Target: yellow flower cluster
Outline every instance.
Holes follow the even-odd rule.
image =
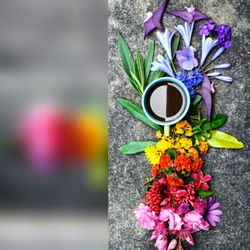
[[[209,147],[207,142],[205,141],[200,141],[199,150],[200,150],[202,154],[207,154]]]
[[[191,137],[193,135],[192,130],[192,128],[190,124],[185,120],[178,122],[175,127],[175,133],[180,135],[185,134],[185,136]]]
[[[145,154],[150,163],[154,165],[159,164],[161,156],[166,150],[171,149],[175,149],[178,154],[184,154],[188,153],[193,159],[198,158],[198,152],[193,146],[192,140],[190,138],[177,136],[175,139],[170,136],[163,135],[160,131],[157,131],[156,136],[159,140],[156,144],[156,146],[150,145],[145,149]],[[190,124],[186,121],[181,121],[176,124],[175,129],[175,133],[178,134],[183,134],[186,136],[192,136],[192,128]]]

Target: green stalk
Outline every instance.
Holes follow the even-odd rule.
[[[177,73],[176,69],[174,65],[174,64],[172,59],[171,64],[175,73]]]
[[[170,136],[170,125],[165,125],[164,128],[164,133],[166,136]]]

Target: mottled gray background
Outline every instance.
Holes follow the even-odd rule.
[[[221,82],[216,83],[216,93],[213,98],[213,113],[224,113],[229,115],[228,122],[220,130],[236,136],[246,144],[245,150],[211,149],[205,160],[204,172],[212,175],[211,187],[217,191],[215,195],[221,203],[221,208],[224,212],[217,227],[207,232],[203,231],[195,234],[195,247],[186,246],[186,249],[249,249],[248,216],[249,212],[248,193],[248,185],[250,176],[248,166],[249,119],[248,115],[249,97],[249,76],[248,71],[249,67],[249,0],[240,0],[202,1],[195,1],[195,8],[213,18],[216,23],[224,23],[232,26],[232,47],[217,60],[218,63],[232,63],[233,67],[225,71],[225,75],[233,76],[234,80],[233,84]],[[135,93],[126,79],[115,63],[119,58],[117,51],[117,34],[119,30],[129,44],[132,51],[138,48],[144,55],[154,35],[143,41],[143,22],[145,15],[148,11],[154,11],[162,1],[158,0],[109,0],[109,7],[109,219],[110,241],[109,249],[154,249],[154,242],[150,242],[150,233],[140,228],[137,221],[134,217],[133,211],[138,205],[140,200],[144,195],[145,188],[142,184],[150,173],[150,165],[143,154],[128,156],[120,154],[119,148],[126,142],[138,140],[155,140],[155,131],[134,118],[119,105],[117,98],[122,97],[140,104],[142,98]],[[172,31],[174,26],[184,21],[165,13],[163,23]],[[181,10],[186,5],[191,5],[194,1],[170,1],[166,10]],[[198,50],[200,49],[200,38],[197,34],[198,26],[197,24],[195,30],[196,35],[193,39],[193,43]],[[157,41],[157,54],[163,52],[162,48]]]

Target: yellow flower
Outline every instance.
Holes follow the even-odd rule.
[[[209,147],[207,142],[205,141],[200,141],[199,150],[200,150],[202,154],[207,154]]]
[[[177,123],[175,127],[176,129],[175,133],[178,134],[184,134],[189,137],[193,135],[192,130],[192,126],[185,120],[183,121],[181,121]]]
[[[145,153],[146,157],[148,160],[152,165],[159,164],[160,158],[162,154],[162,152],[158,149],[155,147],[151,145],[150,145],[145,149]]]
[[[192,147],[188,149],[188,152],[187,157],[190,157],[194,159],[192,160],[194,160],[198,159],[199,155],[198,151],[194,148]]]
[[[156,147],[159,151],[160,150],[163,154],[167,149],[174,148],[174,140],[169,137],[163,136],[163,138],[159,141],[157,142]]]
[[[156,136],[159,140],[162,136],[162,135],[161,131],[158,131],[156,132]]]
[[[184,137],[185,138],[182,138],[178,139],[176,145],[176,149],[183,149],[187,150],[192,147],[192,140]]]

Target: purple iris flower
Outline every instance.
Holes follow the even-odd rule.
[[[213,20],[211,20],[209,21],[204,24],[200,25],[200,29],[199,33],[202,37],[203,35],[208,36],[210,32],[210,31],[214,29],[215,25],[214,26]]]
[[[192,24],[192,22],[197,21],[202,19],[206,19],[209,18],[205,15],[199,12],[195,11],[195,10],[194,6],[191,5],[191,7],[185,7],[186,9],[186,11],[171,11],[168,13],[181,18],[188,22],[190,24]]]
[[[206,206],[206,210],[204,216],[205,220],[207,220],[211,225],[215,227],[216,226],[216,222],[219,222],[220,220],[220,218],[218,216],[222,214],[222,211],[217,209],[220,205],[220,204],[218,201],[217,204],[215,198],[209,197]]]
[[[215,31],[217,32],[218,38],[217,36],[218,44],[221,47],[227,48],[231,47],[231,27],[228,25],[222,24],[217,27],[216,27]]]
[[[192,70],[193,68],[198,66],[198,62],[196,58],[194,57],[194,53],[193,49],[192,49],[188,47],[188,48],[181,50],[176,51],[176,57],[178,61],[180,67],[185,70]]]
[[[156,12],[147,19],[145,23],[145,31],[144,38],[146,38],[153,30],[158,29],[164,32],[164,28],[161,22],[162,22],[162,19],[163,15],[168,3],[168,0],[165,0],[161,5],[156,11]]]

